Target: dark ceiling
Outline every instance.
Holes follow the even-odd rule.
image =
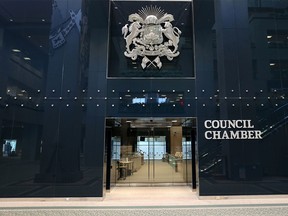
[[[13,35],[17,35],[18,38],[23,38],[23,42],[24,41],[37,47],[46,53],[49,47],[49,36],[52,12],[52,8],[53,0],[0,0],[0,28],[3,28],[7,31],[13,33]]]
[[[0,0],[0,21],[2,24],[6,24],[29,23],[42,23],[44,19],[45,21],[50,21],[50,19],[52,11],[52,0]]]

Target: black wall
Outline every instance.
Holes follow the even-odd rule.
[[[109,139],[105,135],[106,119],[118,117],[197,117],[197,125],[195,154],[199,172],[195,174],[199,183],[199,195],[287,194],[288,176],[286,169],[288,148],[286,140],[287,136],[287,114],[288,58],[287,54],[288,44],[287,0],[276,1],[228,0],[196,0],[192,2],[142,2],[94,0],[51,1],[46,0],[40,3],[28,0],[25,4],[19,0],[17,4],[5,3],[13,15],[21,8],[25,13],[19,15],[18,19],[13,20],[0,11],[0,135],[2,144],[7,139],[17,139],[16,153],[11,155],[1,151],[0,158],[1,175],[0,180],[0,197],[101,197],[105,195],[106,187],[106,173],[109,156]],[[175,19],[172,24],[182,30],[179,45],[180,56],[170,61],[163,59],[163,69],[141,69],[139,60],[132,64],[131,59],[124,57],[125,43],[120,29],[128,22],[128,15],[152,3],[158,4],[165,12],[173,14]],[[240,139],[236,140],[207,140],[204,135],[207,130],[203,123],[207,120],[251,120],[255,129],[263,131],[261,140]],[[131,103],[135,97],[145,97],[148,101],[139,104]],[[157,97],[168,97],[167,102],[161,104],[157,103]],[[70,23],[72,28],[64,32]],[[78,14],[81,19],[79,24]]]

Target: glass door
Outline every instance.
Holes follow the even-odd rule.
[[[112,161],[113,173],[116,185],[129,185],[133,186],[150,185],[177,185],[185,184],[192,179],[186,175],[191,175],[191,161],[189,157],[191,157],[191,138],[187,137],[187,125],[183,126],[185,119],[155,118],[137,118],[133,119],[127,118],[120,118],[110,122],[111,129]]]
[[[142,178],[142,181],[145,181],[151,183],[163,183],[168,181],[167,178],[165,170],[163,170],[164,160],[165,157],[167,152],[166,149],[166,136],[160,135],[159,136],[155,136],[155,131],[153,131],[158,129],[151,128],[147,130],[149,131],[149,136],[138,136],[137,139],[137,150],[143,154],[143,168],[142,166],[143,178],[146,174],[147,178],[148,179]],[[147,174],[143,173],[147,171]],[[171,174],[170,172],[169,175]]]

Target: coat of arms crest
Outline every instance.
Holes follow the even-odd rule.
[[[129,15],[129,19],[130,25],[126,24],[122,29],[122,33],[126,42],[126,50],[124,53],[125,56],[130,58],[135,61],[138,57],[138,56],[142,57],[142,61],[141,65],[143,69],[151,66],[156,67],[160,69],[162,67],[162,63],[160,58],[164,56],[171,62],[175,56],[176,58],[180,53],[178,50],[178,45],[181,32],[177,27],[173,27],[171,23],[174,19],[173,15],[165,13],[162,9],[155,6],[146,7],[138,11],[140,12]]]

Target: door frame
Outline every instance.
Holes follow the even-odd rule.
[[[107,137],[107,129],[112,127],[107,124],[107,120],[125,120],[127,121],[133,119],[149,119],[156,120],[160,118],[158,117],[125,117],[121,116],[123,117],[106,117],[105,120],[105,141],[107,158],[106,175],[106,190],[109,190],[116,186],[117,186],[116,181],[114,185],[111,179],[112,175],[111,174],[113,166],[112,161],[112,157],[113,153],[112,152],[113,148],[112,145],[111,138]],[[197,176],[199,175],[197,167],[198,162],[197,153],[197,141],[196,143],[197,137],[197,118],[195,117],[161,117],[161,119],[179,119],[184,120],[191,119],[195,122],[195,126],[191,126],[191,163],[192,167],[191,168],[191,182],[184,182],[188,185],[191,186],[193,190],[197,189]],[[109,135],[112,136],[112,134]]]

